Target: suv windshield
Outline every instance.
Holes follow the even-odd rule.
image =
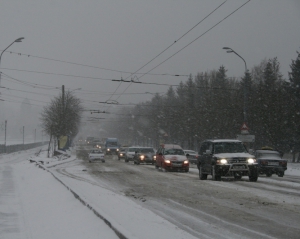
[[[224,153],[242,153],[247,152],[246,149],[242,143],[238,142],[217,142],[219,143],[214,143],[214,152],[215,154]]]
[[[185,155],[183,150],[181,149],[166,149],[164,153],[164,155]]]
[[[145,149],[141,149],[140,152],[143,153],[154,153],[154,149],[152,148],[143,148]]]

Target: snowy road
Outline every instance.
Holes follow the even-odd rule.
[[[257,182],[250,182],[246,177],[239,181],[227,178],[219,182],[209,180],[201,182],[198,177],[198,170],[193,166],[189,173],[178,173],[164,172],[155,169],[153,165],[135,165],[131,162],[118,161],[116,157],[106,157],[106,162],[89,163],[84,159],[78,158],[74,155],[64,158],[46,158],[46,151],[37,156],[33,154],[37,151],[31,150],[12,154],[0,155],[0,216],[0,238],[26,238],[30,239],[49,238],[115,238],[148,239],[152,238],[195,239],[219,238],[223,239],[252,238],[299,238],[300,230],[298,224],[300,217],[300,176],[300,169],[299,164],[289,164],[287,174],[282,178],[275,176],[269,178],[261,176]]]
[[[122,161],[118,161],[116,156],[108,156],[105,163],[89,163],[84,160],[77,160],[69,163],[56,166],[55,170],[64,180],[76,182],[84,182],[110,190],[114,193],[127,196],[131,200],[173,223],[181,229],[199,238],[221,238],[225,239],[240,238],[299,238],[300,231],[299,227],[300,213],[300,177],[286,175],[283,179],[276,176],[271,178],[261,177],[255,183],[249,182],[247,176],[240,181],[236,181],[229,178],[218,182],[209,180],[201,182],[198,177],[198,172],[197,168],[192,168],[189,173],[166,173],[155,169],[153,165],[136,165]]]

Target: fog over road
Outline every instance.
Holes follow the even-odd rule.
[[[248,177],[244,177],[238,181],[226,177],[220,181],[212,181],[210,177],[205,181],[199,181],[198,172],[196,165],[192,165],[189,173],[171,172],[165,172],[155,169],[154,165],[135,165],[131,162],[127,163],[123,160],[119,161],[116,156],[106,156],[106,162],[89,163],[86,159],[63,164],[55,166],[55,170],[62,175],[78,180],[89,182],[89,177],[93,177],[91,183],[111,190],[116,193],[124,195],[176,225],[180,228],[199,238],[298,238],[300,233],[299,225],[300,215],[300,177],[287,175],[282,178],[275,176],[270,178],[260,177],[257,182],[249,182]],[[80,166],[85,169],[79,174],[71,168]]]

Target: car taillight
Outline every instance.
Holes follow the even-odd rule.
[[[287,161],[281,161],[280,160],[279,165],[286,167],[284,166],[287,166]]]

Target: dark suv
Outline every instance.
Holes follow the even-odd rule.
[[[246,148],[241,141],[233,139],[217,139],[215,140],[207,140],[201,143],[199,152],[198,157],[197,166],[199,170],[199,176],[200,180],[206,180],[208,175],[212,175],[212,179],[217,181],[221,180],[221,177],[233,176],[236,179],[240,179],[244,176],[249,176],[249,181],[256,182],[258,178],[258,165],[254,156],[248,153]]]

